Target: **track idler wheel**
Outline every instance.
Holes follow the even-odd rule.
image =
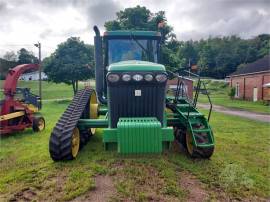
[[[78,127],[74,128],[71,139],[71,148],[72,146],[71,152],[72,158],[76,158],[77,155],[79,151],[80,145],[80,133],[78,128],[76,128]]]
[[[212,147],[205,147],[207,148],[201,147],[196,147],[194,144],[193,146],[192,135],[189,131],[186,131],[185,138],[186,142],[186,146],[188,154],[193,158],[210,158],[212,155],[214,151],[214,146]],[[202,140],[203,142],[203,139]]]

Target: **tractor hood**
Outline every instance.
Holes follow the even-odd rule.
[[[165,71],[165,69],[164,65],[159,64],[145,61],[134,60],[130,60],[128,61],[124,61],[111,64],[108,68],[109,73],[110,72],[119,71],[140,71]]]

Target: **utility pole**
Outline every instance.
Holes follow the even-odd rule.
[[[191,65],[191,59],[189,57],[189,66],[188,64],[189,68],[189,79],[190,77]]]
[[[42,91],[41,93],[42,86],[41,71],[42,73],[41,69],[42,71],[41,62],[41,44],[39,41],[37,44],[33,44],[38,48],[38,52],[39,58],[38,57],[39,63],[39,91],[40,103],[41,105],[42,95]]]

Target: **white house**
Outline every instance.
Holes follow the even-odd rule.
[[[33,72],[27,73],[21,75],[19,79],[19,80],[23,80],[27,81],[32,80],[39,80],[39,72],[37,71]],[[46,74],[43,72],[41,72],[41,80],[46,80],[48,78]]]

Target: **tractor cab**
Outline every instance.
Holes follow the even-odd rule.
[[[109,31],[105,32],[103,38],[104,38],[105,52],[105,66],[109,65],[113,63],[130,60],[146,61],[158,63],[159,53],[159,44],[161,36],[159,32],[147,31]]]
[[[133,71],[137,69],[132,68],[135,66],[141,69],[141,71],[152,71],[152,64],[149,70],[147,62],[155,64],[159,63],[160,59],[160,45],[161,35],[159,32],[151,31],[127,31],[123,30],[115,31],[106,31],[102,37],[100,34],[99,30],[95,25],[94,30],[96,34],[94,39],[95,45],[96,78],[96,86],[97,96],[100,103],[107,104],[107,95],[108,81],[106,77],[109,71],[113,71],[114,64],[117,63],[124,62],[121,64],[129,68],[124,71]],[[165,67],[163,67],[163,68],[165,72]],[[147,67],[143,69],[142,67]]]

